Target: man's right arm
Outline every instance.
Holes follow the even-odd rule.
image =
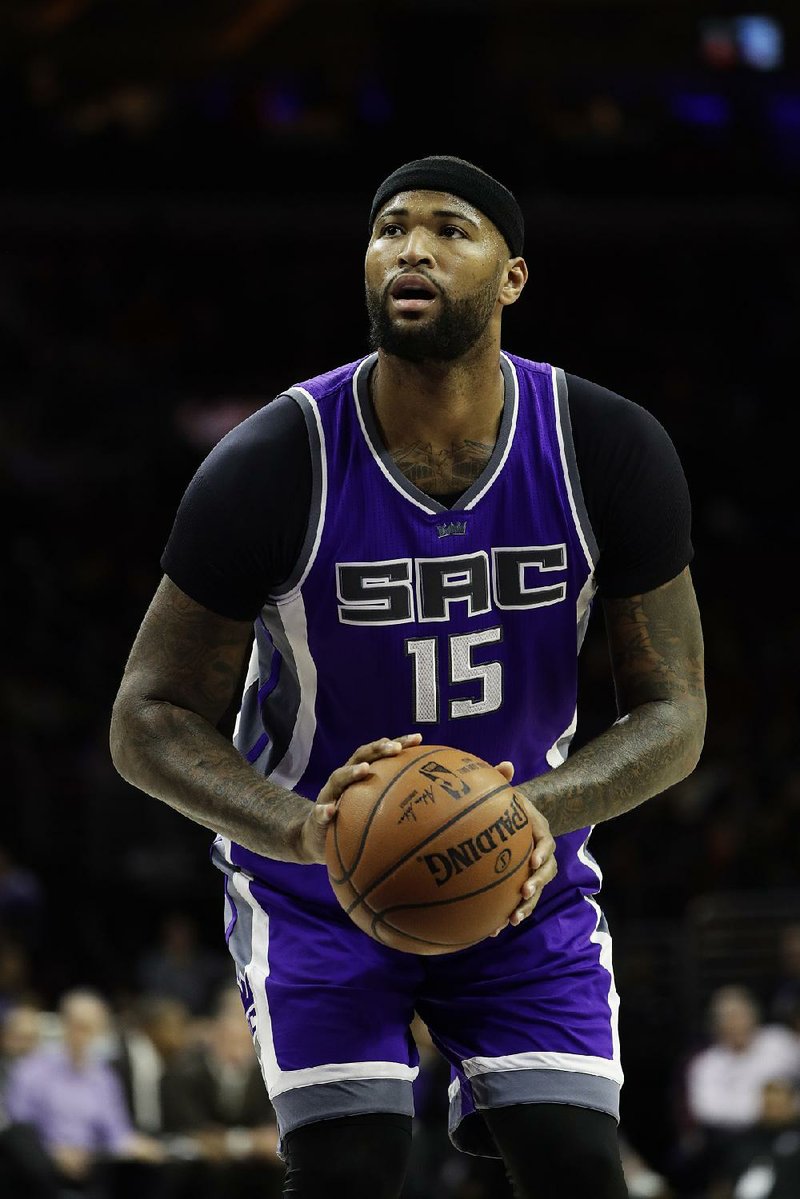
[[[237,693],[252,639],[252,623],[221,617],[191,599],[165,575],[148,610],[129,657],[112,716],[110,739],[113,762],[124,779],[200,824],[257,853],[279,860],[304,863],[324,861],[325,830],[334,813],[336,801],[349,784],[369,773],[368,762],[399,751],[401,744],[384,740],[359,748],[346,765],[332,773],[316,804],[262,777],[238,752],[217,727]]]

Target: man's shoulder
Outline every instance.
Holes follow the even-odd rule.
[[[635,442],[646,436],[657,436],[664,431],[659,422],[646,408],[607,387],[568,371],[562,370],[566,386],[566,399],[574,432],[590,431],[593,437],[599,437],[616,446],[630,438]],[[518,375],[551,377],[559,368],[547,362],[532,360],[504,351],[504,355],[514,366]]]
[[[761,1052],[773,1052],[779,1055],[785,1055],[787,1066],[791,1065],[796,1069],[800,1056],[800,1037],[788,1027],[778,1024],[769,1024],[761,1027],[757,1032],[754,1042]]]
[[[689,1071],[695,1073],[728,1065],[734,1058],[734,1054],[725,1046],[715,1043],[696,1050],[689,1060]]]
[[[9,1078],[28,1081],[40,1077],[47,1079],[51,1077],[65,1065],[67,1060],[65,1052],[61,1046],[55,1045],[44,1045],[33,1050],[10,1065],[9,1070]]]
[[[367,355],[295,384],[294,388],[307,393],[318,401],[351,385],[353,377],[358,369],[371,355]]]

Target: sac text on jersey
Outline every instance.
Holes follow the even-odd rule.
[[[451,603],[466,603],[469,616],[500,610],[532,609],[564,602],[566,595],[566,581],[541,582],[541,576],[549,572],[567,572],[566,544],[492,548],[490,557],[486,551],[450,556],[404,558],[367,562],[336,563],[336,579],[339,622],[353,625],[392,625],[416,622],[447,622]]]

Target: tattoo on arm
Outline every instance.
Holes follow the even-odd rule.
[[[647,594],[620,600],[606,601],[605,608],[613,675],[620,718],[611,728],[584,746],[553,772],[523,784],[519,789],[546,815],[555,834],[598,823],[629,810],[685,777],[695,766],[701,749],[705,723],[702,633],[688,569],[670,583]]]
[[[216,728],[242,685],[252,632],[250,624],[220,617],[194,602],[167,579],[163,580],[149,609],[133,647],[116,702],[111,727],[112,756],[120,773],[143,791],[162,800],[191,819],[255,851],[279,859],[297,861],[301,827],[310,801],[263,778]]]

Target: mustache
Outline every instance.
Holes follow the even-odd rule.
[[[445,294],[440,286],[424,271],[418,269],[399,271],[388,280],[382,292],[382,298],[386,300],[392,287],[397,281],[405,276],[410,275],[418,276],[426,280],[440,296],[444,296]]]

